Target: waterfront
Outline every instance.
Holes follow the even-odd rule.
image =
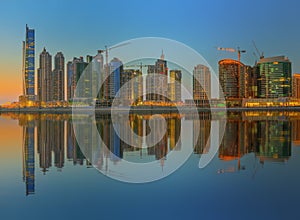
[[[209,139],[212,116],[208,113],[199,113],[199,121],[195,115],[170,113],[161,114],[167,121],[167,132],[160,143],[154,147],[141,149],[132,147],[124,143],[117,138],[113,129],[110,115],[96,115],[96,124],[100,134],[112,153],[100,152],[97,156],[99,167],[104,168],[118,162],[120,158],[136,162],[157,161],[162,171],[168,166],[168,151],[179,151],[192,146],[194,152],[185,164],[171,175],[159,181],[146,184],[132,184],[124,183],[108,178],[92,167],[85,157],[76,141],[72,127],[72,114],[48,114],[40,113],[30,114],[2,113],[0,118],[1,152],[1,173],[0,193],[1,217],[12,219],[44,219],[82,217],[124,218],[128,217],[149,218],[167,218],[171,216],[179,218],[229,218],[233,219],[262,218],[296,218],[300,216],[298,208],[300,176],[298,170],[300,163],[300,112],[283,112],[271,111],[251,112],[229,112],[227,118],[226,131],[218,152],[210,164],[203,169],[198,169],[199,159],[213,147],[213,140]],[[147,122],[152,115],[146,114],[130,114],[129,119],[133,131],[139,135],[145,135],[147,131]],[[189,133],[188,128],[193,129],[196,119],[200,125],[199,139],[195,141],[193,132]],[[220,115],[213,120],[222,119]],[[178,138],[181,133],[182,139]]]

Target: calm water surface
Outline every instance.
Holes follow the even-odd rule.
[[[109,164],[119,162],[120,158],[135,162],[157,161],[163,172],[168,163],[168,152],[181,150],[187,147],[192,147],[194,152],[185,164],[168,177],[155,182],[142,184],[132,184],[120,182],[105,176],[95,169],[85,157],[77,143],[72,126],[72,116],[65,114],[26,114],[2,113],[0,119],[0,219],[80,219],[84,218],[99,219],[137,219],[204,219],[208,218],[237,219],[300,219],[300,112],[248,112],[228,114],[225,133],[218,152],[207,167],[200,169],[198,165],[202,154],[207,154],[214,142],[210,137],[211,116],[206,113],[200,114],[198,139],[194,141],[195,131],[195,117],[190,115],[164,114],[167,124],[167,132],[159,143],[152,147],[141,149],[130,146],[117,138],[109,115],[99,115],[96,119],[96,125],[101,136],[111,152],[100,152],[97,156],[99,169],[109,169]],[[143,136],[149,132],[148,122],[151,115],[132,114],[129,119],[130,125],[136,134]],[[142,146],[148,142],[141,142]],[[188,127],[193,132],[188,132]],[[178,138],[181,133],[182,139]]]

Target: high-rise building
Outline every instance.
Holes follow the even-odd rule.
[[[41,103],[45,102],[52,101],[52,94],[51,90],[52,88],[52,56],[47,52],[45,47],[40,55],[39,61],[38,78],[38,98]]]
[[[170,70],[170,81],[168,85],[168,96],[170,100],[170,101],[175,102],[181,102],[181,83],[182,75],[181,70]]]
[[[299,99],[300,99],[300,74],[293,74],[293,97]]]
[[[104,87],[103,85],[105,73],[104,75],[104,62],[102,52],[100,49],[97,54],[93,59],[93,65],[92,69],[93,73],[93,97],[97,97],[98,100],[103,100],[104,98]]]
[[[208,104],[208,101],[211,97],[211,74],[209,69],[207,66],[199,64],[200,65],[198,65],[194,67],[193,76],[193,98],[196,105],[204,105],[205,103]]]
[[[130,69],[125,69],[122,74],[121,77],[121,81],[122,93],[120,98],[126,103],[130,104],[133,103],[139,103],[143,101],[143,82],[142,73],[140,70]]]
[[[248,90],[248,94],[249,98],[257,98],[257,80],[258,72],[258,68],[254,67],[246,66],[246,70],[248,74]]]
[[[90,86],[86,86],[87,83],[88,85],[91,81],[89,79],[83,80],[83,82],[77,90],[76,89],[77,83],[84,71],[88,64],[89,63],[84,62],[83,57],[78,58],[74,57],[72,62],[68,62],[67,67],[67,97],[68,101],[71,101],[74,97],[74,96],[82,98],[85,97],[91,97],[91,88]],[[76,93],[75,95],[75,91],[77,91]]]
[[[73,63],[72,61],[68,61],[66,66],[67,68],[67,100],[69,101],[73,98],[74,94],[73,85]]]
[[[23,40],[23,51],[22,74],[23,88],[23,92],[22,96],[19,97],[20,101],[20,104],[24,106],[30,106],[32,101],[36,101],[35,90],[35,33],[34,29],[29,29],[29,28],[26,24],[26,38],[24,42]]]
[[[162,52],[161,58],[156,61],[155,65],[149,65],[148,68],[148,74],[146,78],[146,100],[149,101],[159,102],[163,102],[167,101],[168,83],[167,78],[168,74],[167,61],[164,60],[164,55]]]
[[[247,98],[248,96],[248,75],[247,66],[242,63],[235,60],[229,59],[224,59],[219,61],[219,80],[224,96],[225,99],[236,99]]]
[[[108,80],[108,86],[107,90],[105,87],[105,91],[108,91],[108,94],[105,96],[109,98],[106,100],[113,100],[116,96],[121,86],[121,74],[123,74],[123,64],[118,58],[114,58],[110,61],[109,66],[109,76],[107,80]]]
[[[267,98],[290,97],[292,94],[292,88],[291,67],[291,63],[287,57],[281,56],[276,56],[278,57],[261,58],[257,64],[258,71],[258,75],[257,79],[258,83],[258,98]]]
[[[52,73],[52,80],[53,80],[51,89],[53,90],[52,95],[53,95],[52,100],[53,101],[63,101],[65,100],[64,77],[65,70],[64,66],[65,60],[63,55],[62,52],[58,52],[55,56],[54,61],[54,69]]]

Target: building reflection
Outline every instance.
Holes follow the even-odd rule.
[[[63,169],[66,163],[88,167],[92,164],[102,170],[109,170],[109,163],[118,163],[123,159],[129,161],[140,162],[159,161],[163,167],[169,151],[179,151],[183,148],[181,140],[182,122],[187,121],[192,122],[193,130],[193,145],[194,153],[199,155],[208,153],[212,143],[210,138],[212,118],[219,120],[216,116],[212,117],[211,113],[204,112],[194,115],[188,114],[182,115],[175,113],[169,113],[163,114],[167,128],[160,141],[152,146],[146,136],[150,131],[150,120],[153,115],[145,114],[131,114],[126,118],[120,117],[113,126],[110,114],[100,114],[95,116],[96,127],[104,143],[92,143],[92,149],[82,149],[77,141],[72,122],[72,114],[16,114],[10,113],[6,116],[19,120],[19,125],[23,127],[23,178],[26,185],[26,195],[35,194],[35,167],[39,167],[40,172],[45,175],[54,168],[59,171]],[[254,155],[260,163],[276,162],[280,163],[288,161],[291,155],[291,145],[300,145],[300,113],[266,112],[254,112],[234,113],[228,113],[225,132],[219,148],[218,157],[226,167],[226,161],[231,161],[236,165],[228,170],[232,172],[248,168],[243,163],[242,158],[247,155]],[[90,127],[77,129],[77,137],[85,143],[95,139],[95,134],[90,132]],[[163,120],[153,120],[153,130],[161,131]],[[115,129],[119,131],[122,136],[126,136],[129,141],[135,143],[135,147],[120,139]],[[131,128],[132,132],[125,128],[123,123],[128,123]],[[144,138],[135,140],[134,134]],[[2,113],[1,117],[6,117]]]
[[[243,113],[235,113],[228,116],[225,133],[219,149],[219,159],[226,161],[237,160],[237,167],[230,171],[245,169],[245,166],[241,165],[241,158],[245,155],[253,153],[262,165],[266,162],[285,162],[291,157],[291,136],[292,138],[291,123],[289,118],[284,115],[275,113],[267,117],[266,112],[262,115],[255,112],[247,112]]]
[[[292,126],[292,141],[294,146],[300,146],[300,119],[296,119],[298,118],[291,120]]]
[[[197,115],[192,117],[193,123],[193,143],[194,153],[197,154],[205,154],[209,152],[211,142],[210,141],[211,118],[211,113],[202,112],[204,113],[200,113]]]
[[[152,146],[149,139],[145,138],[145,140],[141,139],[135,139],[133,134],[143,137],[150,133],[150,126],[149,126],[151,115],[145,115],[131,114],[128,119],[124,119],[122,115],[118,116],[119,118],[115,124],[113,125],[111,117],[108,115],[96,115],[96,123],[98,131],[106,147],[100,147],[96,157],[96,163],[99,169],[104,170],[108,169],[109,160],[115,164],[123,158],[124,158],[128,161],[143,162],[145,158],[148,162],[155,160],[160,160],[162,166],[164,165],[164,161],[168,152],[171,150],[181,150],[181,144],[180,136],[181,126],[181,116],[178,114],[169,113],[162,116],[165,118],[167,129],[161,140]],[[161,120],[154,120],[153,125],[154,131],[161,131],[162,123],[165,123]],[[121,136],[126,138],[130,143],[134,143],[136,146],[132,146],[125,141],[121,140],[115,130],[119,130]],[[127,129],[123,125],[124,121],[130,125],[132,132]],[[140,159],[140,161],[136,161],[136,157]],[[143,146],[148,146],[150,147],[143,148]],[[94,154],[93,158],[95,158]]]
[[[23,149],[22,147],[23,153],[23,181],[25,182],[26,186],[26,195],[29,195],[34,194],[35,190],[35,159],[34,161],[35,155],[35,124],[33,120],[32,119],[31,115],[26,115],[26,117],[24,117],[19,121],[19,125],[23,126]]]
[[[11,115],[12,118],[18,119],[24,131],[23,137],[24,153],[23,151],[24,161],[24,180],[26,183],[26,193],[30,194],[34,193],[34,177],[35,171],[34,167],[38,165],[41,172],[45,175],[54,167],[59,171],[65,166],[65,160],[70,161],[75,165],[85,165],[88,167],[92,164],[87,160],[85,156],[92,159],[98,167],[102,169],[109,164],[107,160],[117,164],[124,156],[129,160],[136,157],[149,160],[159,160],[162,166],[169,151],[174,150],[176,151],[181,150],[181,141],[180,137],[181,129],[181,116],[175,113],[163,114],[167,127],[166,132],[161,140],[153,146],[147,148],[147,139],[142,139],[134,140],[133,133],[143,138],[149,132],[149,121],[152,115],[146,115],[130,114],[128,121],[133,132],[129,132],[121,124],[115,123],[114,126],[110,115],[96,115],[96,126],[106,148],[97,143],[99,151],[85,152],[89,149],[81,149],[78,143],[75,135],[71,118],[73,116],[66,114],[25,114]],[[77,131],[77,138],[82,140],[86,143],[93,139],[92,134],[88,128],[81,128],[79,127]],[[136,142],[134,147],[120,139],[115,129],[119,130],[122,136],[126,136],[131,141]],[[159,120],[154,122],[154,128],[159,132],[163,122]],[[35,148],[39,160],[35,162]],[[146,145],[146,149],[141,147]]]

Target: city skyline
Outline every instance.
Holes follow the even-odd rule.
[[[236,54],[227,54],[221,51],[217,51],[214,47],[241,47],[248,52],[242,56],[242,62],[248,65],[253,65],[256,59],[253,54],[255,50],[251,40],[255,40],[259,50],[265,52],[266,57],[285,55],[293,62],[293,73],[300,72],[299,57],[297,47],[297,38],[299,31],[295,28],[297,24],[297,10],[299,3],[295,1],[289,1],[283,5],[276,2],[260,1],[242,2],[238,3],[234,1],[226,2],[219,1],[211,2],[194,2],[180,3],[175,1],[170,4],[166,2],[159,3],[161,9],[153,11],[157,3],[151,2],[148,6],[141,9],[136,1],[122,2],[116,2],[111,5],[100,2],[94,3],[92,8],[87,4],[72,4],[68,1],[60,3],[53,1],[41,4],[33,1],[31,5],[32,9],[30,14],[26,13],[29,9],[27,4],[21,2],[17,4],[6,2],[2,3],[2,29],[6,30],[1,36],[1,41],[3,45],[0,56],[1,74],[2,79],[0,89],[0,104],[10,101],[16,101],[22,90],[19,76],[22,67],[21,56],[22,58],[20,40],[24,38],[24,31],[23,26],[27,23],[37,31],[36,62],[37,63],[37,51],[41,51],[44,46],[48,48],[50,53],[54,54],[58,51],[63,51],[66,60],[71,60],[74,55],[92,54],[96,48],[102,48],[106,45],[112,45],[125,40],[138,37],[153,36],[171,38],[182,42],[190,46],[204,56],[217,73],[217,61],[223,58],[236,58]],[[161,11],[165,10],[186,15],[182,17],[171,17]],[[128,18],[119,29],[112,29],[112,26],[120,26],[117,22],[119,18],[124,16]],[[108,12],[114,10],[119,15],[105,23]],[[50,11],[55,11],[57,15],[54,19],[47,19],[54,16],[47,16]],[[85,29],[78,34],[77,27],[84,25]],[[97,18],[99,27],[95,27],[95,22],[86,22]],[[97,6],[103,9],[102,13],[96,13]],[[252,11],[254,5],[259,5],[255,10],[255,17]],[[164,21],[165,25],[160,25],[158,21]],[[200,12],[196,10],[200,8],[206,8]],[[12,12],[18,16],[11,18]],[[266,13],[266,8],[273,13]],[[70,11],[65,18],[65,11]],[[127,7],[127,11],[121,10]],[[258,31],[248,31],[254,29]],[[73,13],[77,11],[82,13]]]
[[[108,107],[112,105],[114,99],[117,98],[117,105],[158,105],[162,106],[185,105],[190,106],[194,104],[199,107],[220,106],[222,101],[218,96],[225,98],[227,107],[299,106],[300,102],[295,91],[297,83],[293,82],[298,74],[292,75],[292,64],[287,56],[266,57],[259,51],[254,43],[260,58],[253,66],[246,65],[240,61],[241,55],[245,50],[217,47],[218,50],[238,53],[238,60],[230,59],[223,59],[219,61],[219,85],[215,86],[211,84],[211,67],[199,64],[193,67],[193,75],[188,86],[193,88],[193,99],[186,99],[181,94],[182,69],[176,67],[168,68],[163,49],[160,57],[153,66],[153,61],[147,65],[143,65],[144,59],[139,61],[139,65],[125,65],[119,58],[115,57],[109,61],[108,50],[123,46],[125,43],[103,50],[98,50],[96,56],[86,55],[86,61],[81,55],[79,58],[75,57],[65,65],[65,59],[62,52],[57,52],[54,58],[54,69],[52,69],[52,56],[44,47],[39,57],[39,66],[35,74],[35,29],[30,29],[26,23],[25,40],[22,45],[22,71],[23,91],[18,102],[2,106],[10,108],[39,107],[39,108],[66,107],[72,105],[74,98],[83,105],[102,107]],[[143,67],[147,67],[146,83],[143,79]],[[218,92],[211,89],[220,90],[220,95],[211,96],[211,92]],[[105,65],[103,57],[102,52],[105,52]],[[137,69],[126,69],[133,66]],[[130,85],[126,83],[133,79]],[[127,52],[123,58],[128,57]]]

